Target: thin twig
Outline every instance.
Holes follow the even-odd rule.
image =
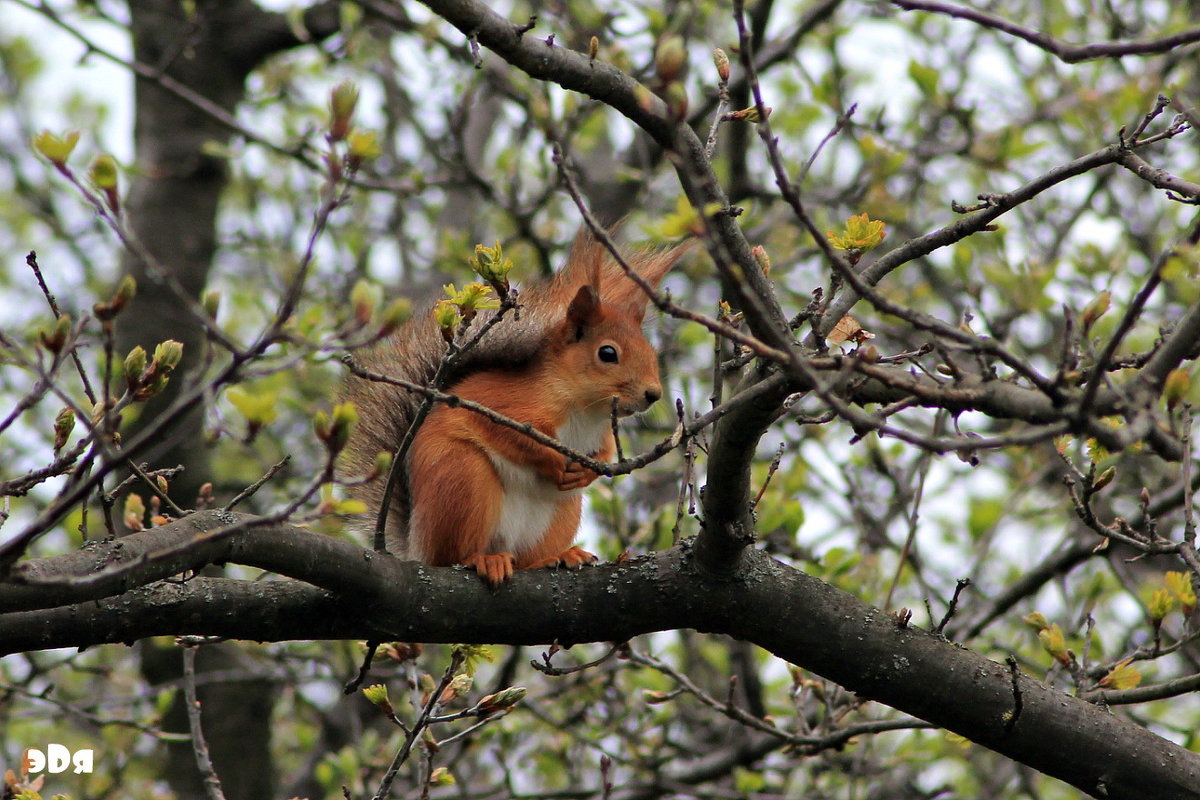
[[[223,510],[230,511],[238,505],[251,497],[288,463],[292,460],[290,455],[285,455],[280,461],[271,466],[263,476],[252,484],[241,491],[223,507]]]
[[[195,667],[196,647],[184,647],[183,652],[183,665],[185,698],[193,751],[197,766],[201,774],[205,792],[209,800],[225,800],[220,781],[213,766],[203,732],[201,721],[201,705],[197,698]]]
[[[1027,28],[1012,22],[976,9],[927,0],[893,0],[893,4],[903,9],[927,11],[967,20],[1012,35],[1038,47],[1067,63],[1074,63],[1102,58],[1117,58],[1165,53],[1182,45],[1200,42],[1200,28],[1194,28],[1156,39],[1138,42],[1109,42],[1078,44],[1063,42],[1045,33]]]
[[[412,727],[406,734],[405,739],[382,779],[372,800],[381,800],[388,795],[401,766],[407,761],[413,745],[428,725],[430,719],[440,706],[442,695],[462,665],[465,659],[464,653],[456,649],[452,652],[451,661],[447,667],[438,686],[432,691]]]

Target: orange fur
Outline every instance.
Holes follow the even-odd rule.
[[[409,529],[409,555],[434,565],[468,564],[494,586],[508,578],[514,569],[562,565],[573,568],[597,559],[573,544],[581,517],[581,489],[597,479],[597,474],[517,431],[460,407],[438,406],[417,433],[410,456],[409,477],[413,508]],[[647,298],[623,274],[608,283],[608,297],[603,297],[602,253],[577,245],[571,262],[553,288],[560,300],[572,295],[536,356],[522,368],[478,371],[449,388],[451,394],[485,405],[601,460],[609,460],[616,449],[610,423],[613,398],[621,416],[642,412],[661,396],[656,353],[639,329]],[[647,279],[656,286],[674,258],[653,259]],[[626,283],[642,298],[624,290]]]
[[[520,288],[521,311],[499,322],[459,363],[447,391],[530,425],[599,460],[610,461],[616,449],[610,422],[612,398],[623,416],[643,411],[661,394],[656,355],[639,328],[649,300],[601,244],[583,232],[576,239],[566,266],[550,281]],[[577,567],[596,558],[573,544],[581,516],[582,492],[598,475],[524,435],[464,409],[437,405],[419,428],[405,466],[407,490],[391,494],[386,534],[388,548],[398,555],[434,565],[467,564],[494,586],[510,577],[513,570],[546,566]],[[380,451],[395,451],[416,417],[422,398],[387,385],[350,377],[340,395],[358,406],[360,414],[340,466],[346,476],[366,474]],[[421,314],[359,359],[367,369],[428,385],[446,350],[433,316]],[[626,262],[649,285],[656,288],[687,245],[668,250],[626,253]],[[357,484],[352,491],[374,511],[382,505],[384,480]],[[611,346],[617,361],[601,359],[600,349]],[[359,523],[369,531],[374,514]]]

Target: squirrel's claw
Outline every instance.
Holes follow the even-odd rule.
[[[511,578],[514,570],[515,556],[510,552],[495,554],[478,554],[463,561],[466,566],[473,567],[482,578],[494,589]]]
[[[548,558],[530,565],[530,568],[539,568],[564,566],[570,569],[576,569],[587,563],[594,563],[598,561],[597,556],[577,546],[572,546],[556,556]]]

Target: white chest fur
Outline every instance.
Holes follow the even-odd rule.
[[[515,463],[493,452],[488,452],[489,457],[504,487],[504,499],[499,521],[489,543],[488,552],[495,553],[508,551],[518,553],[529,550],[540,542],[551,524],[560,503],[578,494],[582,490],[560,491],[556,486],[530,467]],[[579,452],[593,453],[598,451],[606,431],[610,425],[610,416],[606,409],[599,413],[572,413],[557,433],[556,438]]]

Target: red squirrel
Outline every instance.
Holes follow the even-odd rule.
[[[649,298],[591,236],[579,235],[566,265],[552,280],[521,289],[518,318],[500,320],[464,359],[446,392],[484,405],[557,439],[578,451],[607,462],[616,451],[611,424],[614,397],[619,416],[642,412],[662,396],[656,353],[640,329]],[[561,565],[572,569],[597,558],[573,543],[580,523],[582,491],[598,475],[518,431],[463,408],[437,404],[416,432],[405,466],[407,491],[397,493],[388,512],[387,544],[394,554],[436,566],[468,565],[494,587],[511,577],[513,570]],[[351,378],[341,393],[359,407],[360,419],[346,449],[346,471],[365,473],[379,451],[395,451],[416,414],[421,398],[394,386]],[[429,382],[446,348],[429,314],[419,316],[358,360],[368,369],[419,383]],[[684,249],[630,253],[624,259],[651,287],[657,287]],[[383,479],[355,490],[374,515],[383,499]]]

